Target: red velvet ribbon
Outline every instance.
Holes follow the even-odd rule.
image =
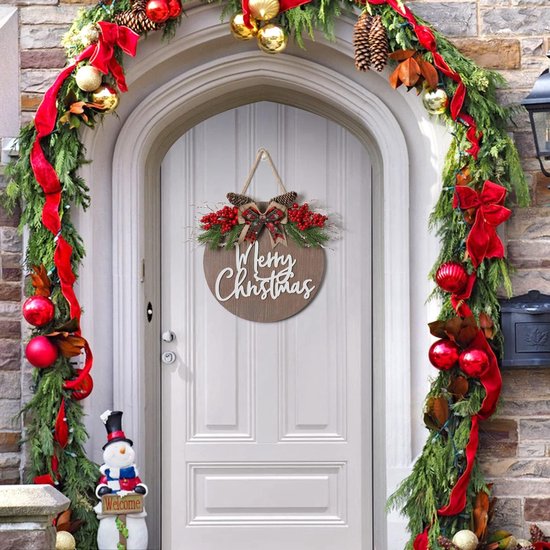
[[[279,0],[279,14],[289,9],[291,9],[310,2],[312,0]],[[253,28],[253,27],[250,21],[250,15],[249,0],[241,0],[241,4],[243,16],[243,21],[245,25],[249,28]]]
[[[504,258],[504,248],[495,228],[510,217],[511,211],[503,206],[507,191],[503,187],[488,180],[484,182],[483,190],[479,193],[470,187],[466,186],[456,186],[453,204],[454,209],[458,207],[464,210],[476,209],[476,215],[474,223],[471,228],[466,241],[466,248],[473,264],[477,268],[485,258]]]
[[[96,48],[90,59],[90,63],[100,71],[105,74],[112,74],[121,92],[127,92],[127,86],[122,68],[115,57],[115,46],[119,47],[127,54],[135,57],[139,35],[129,28],[124,26],[120,26],[113,23],[103,21],[98,23],[101,30]]]
[[[535,548],[535,550],[550,550],[550,543],[546,542],[535,542],[537,543],[533,543],[533,545]]]
[[[37,134],[31,150],[30,161],[35,178],[45,194],[45,202],[42,213],[42,223],[55,237],[54,263],[60,282],[61,291],[69,305],[71,318],[80,321],[81,308],[74,290],[76,279],[71,263],[72,248],[61,234],[61,216],[59,212],[62,189],[59,177],[45,155],[41,145],[41,139],[51,134],[55,128],[58,114],[57,97],[62,85],[74,70],[79,62],[89,58],[91,64],[105,74],[111,73],[115,79],[120,90],[126,91],[127,87],[122,69],[115,57],[115,46],[119,47],[130,56],[135,56],[139,35],[127,27],[104,21],[98,23],[101,32],[97,44],[90,45],[76,58],[74,63],[62,70],[51,87],[47,91],[37,111],[34,122]],[[93,363],[93,356],[89,345],[86,341],[84,348],[86,356],[85,365],[76,379],[64,382],[64,389],[75,389],[89,372]]]
[[[54,435],[54,440],[62,447],[60,448],[65,448],[68,443],[69,435],[69,431],[65,408],[65,401],[66,400],[62,399],[60,407],[57,416],[55,424]]]

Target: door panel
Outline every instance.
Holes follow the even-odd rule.
[[[162,164],[162,328],[176,333],[175,341],[164,344],[164,350],[177,353],[176,363],[162,366],[162,519],[163,548],[175,550],[367,550],[372,547],[371,414],[370,390],[371,370],[371,164],[364,147],[350,132],[325,118],[291,107],[264,102],[233,109],[208,119],[180,138],[169,151]],[[288,189],[298,191],[301,201],[317,201],[339,220],[341,238],[331,242],[326,252],[326,276],[314,301],[294,317],[275,323],[255,323],[235,317],[222,307],[211,294],[203,277],[202,250],[192,239],[201,208],[224,202],[227,191],[240,191],[259,146],[269,149]],[[264,201],[278,192],[269,167],[262,162],[248,194]]]

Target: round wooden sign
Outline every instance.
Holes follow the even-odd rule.
[[[206,249],[204,256],[204,271],[209,288],[218,301],[230,312],[244,319],[260,322],[271,322],[283,320],[294,315],[311,303],[322,282],[325,266],[325,256],[323,248],[305,248],[298,245],[289,237],[286,241],[286,247],[282,242],[273,248],[268,231],[264,230],[255,244],[242,243],[230,250],[221,249],[217,250]]]

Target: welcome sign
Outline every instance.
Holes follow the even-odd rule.
[[[220,304],[233,314],[248,320],[260,322],[272,322],[282,320],[294,315],[310,304],[318,291],[322,282],[325,266],[325,254],[322,248],[302,248],[291,239],[286,239],[286,245],[282,243],[273,246],[268,231],[264,231],[255,243],[242,242],[232,249],[205,250],[204,261],[204,271],[209,288]]]

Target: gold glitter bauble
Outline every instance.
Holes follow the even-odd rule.
[[[82,28],[78,34],[78,38],[79,38],[82,45],[87,47],[92,44],[97,42],[99,37],[99,32],[97,24],[89,24]]]
[[[78,68],[75,74],[75,78],[77,86],[83,91],[87,92],[91,92],[97,89],[101,85],[102,79],[102,73],[96,68],[90,65],[83,65]]]
[[[259,29],[257,37],[259,46],[261,50],[267,53],[273,54],[282,52],[287,47],[288,37],[284,29],[274,24],[269,24]]]
[[[76,546],[76,541],[72,534],[67,531],[58,531],[56,535],[56,547],[55,545],[56,550],[75,550]]]
[[[432,91],[426,91],[422,99],[424,107],[425,107],[429,114],[435,115],[439,115],[444,114],[446,110],[449,102],[448,94],[444,90],[439,88]]]
[[[242,13],[236,13],[231,19],[230,24],[230,28],[232,33],[234,37],[240,40],[247,40],[251,39],[257,35],[258,30],[256,22],[251,17],[250,21],[252,28],[247,27],[244,22],[244,17]]]
[[[468,530],[461,530],[454,535],[452,541],[461,550],[476,550],[479,543],[478,538],[472,531]]]
[[[280,8],[279,0],[249,0],[249,6],[250,12],[253,18],[259,20],[264,21],[268,21],[272,19],[278,15]]]
[[[92,97],[93,103],[97,105],[99,109],[100,109],[108,113],[114,111],[118,105],[119,101],[119,97],[115,89],[107,85],[103,85],[98,88],[93,92]]]

